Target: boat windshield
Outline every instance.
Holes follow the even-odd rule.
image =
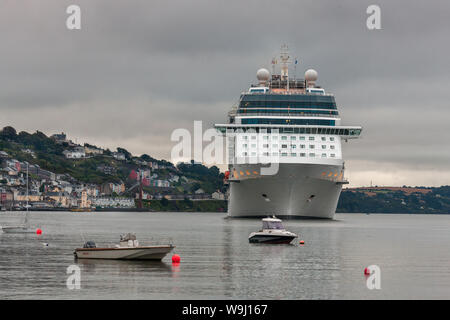
[[[120,236],[120,241],[123,241],[136,240],[136,238],[135,234],[129,233],[125,234],[124,234]]]
[[[281,222],[263,221],[263,229],[280,229],[280,230],[284,229],[284,228]]]

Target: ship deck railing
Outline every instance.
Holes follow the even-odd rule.
[[[229,123],[227,124],[216,124],[213,126],[217,129],[223,134],[237,130],[242,130],[246,131],[251,130],[258,132],[262,129],[264,130],[269,129],[274,130],[279,130],[279,133],[319,134],[338,135],[345,139],[353,139],[358,138],[361,134],[362,130],[362,126],[335,126],[313,125],[295,125],[289,124],[285,125],[275,124],[245,124]]]
[[[235,113],[232,115],[237,116],[274,116],[295,117],[326,117],[340,119],[339,115],[326,114],[312,113],[302,113],[304,114],[298,113],[267,113],[259,112],[257,113]]]
[[[261,92],[255,92],[243,91],[242,90],[241,95],[265,95],[269,94],[274,95],[293,95],[304,94],[311,95],[330,96],[334,96],[334,94],[330,93],[311,93],[307,92],[303,89],[290,88],[290,90],[288,90],[281,88],[274,88],[272,89],[279,90],[284,90],[282,91],[274,91],[270,88],[269,87],[269,91],[265,93]]]

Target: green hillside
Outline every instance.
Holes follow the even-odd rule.
[[[68,159],[64,156],[63,151],[73,148],[68,142],[59,143],[39,131],[32,134],[23,131],[18,133],[11,127],[5,127],[0,132],[0,149],[8,153],[11,157],[20,161],[27,161],[32,164],[37,164],[43,169],[59,174],[68,174],[79,182],[97,184],[108,182],[118,182],[123,181],[128,187],[136,182],[129,179],[130,171],[141,169],[147,169],[149,167],[139,164],[143,161],[156,163],[163,168],[151,171],[157,173],[159,179],[169,179],[176,175],[184,178],[178,182],[174,182],[174,188],[169,193],[182,194],[191,193],[201,188],[207,193],[211,193],[219,189],[224,191],[223,180],[223,175],[216,166],[209,168],[200,164],[181,164],[177,167],[165,160],[157,160],[146,154],[139,156],[134,156],[124,148],[118,147],[117,151],[125,155],[126,160],[117,160],[111,156],[112,152],[108,149],[103,150],[103,154],[81,159]],[[101,166],[106,166],[113,169],[109,175],[97,170]],[[155,188],[148,187],[144,189],[150,193],[156,192]],[[34,152],[34,157],[29,153],[25,152],[26,148]],[[96,147],[87,143],[85,146]]]
[[[420,190],[428,192],[415,192],[393,191],[381,188],[370,192],[364,192],[353,189],[345,189],[341,194],[338,205],[337,212],[348,213],[421,213],[425,214],[434,213],[450,214],[450,186],[444,186],[433,188],[423,188]],[[407,187],[404,189],[410,191]]]

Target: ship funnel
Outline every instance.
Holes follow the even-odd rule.
[[[307,87],[315,87],[315,83],[318,77],[318,74],[316,70],[312,69],[308,69],[305,73],[305,78]]]
[[[260,86],[267,86],[267,83],[270,77],[270,74],[268,70],[264,68],[262,68],[257,71],[256,75]]]

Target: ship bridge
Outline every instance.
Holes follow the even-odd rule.
[[[241,94],[238,105],[233,108],[229,115],[229,122],[232,123],[246,125],[298,125],[333,126],[340,125],[340,117],[337,108],[334,96],[325,92],[325,90],[315,85],[318,75],[315,70],[310,69],[305,72],[305,79],[290,79],[288,75],[288,70],[287,65],[289,61],[289,56],[281,56],[282,61],[281,74],[270,74],[268,70],[263,68],[257,71],[258,85],[253,85],[248,91]]]
[[[248,132],[265,133],[324,135],[336,136],[345,139],[343,140],[358,138],[362,130],[362,126],[341,126],[341,119],[337,107],[334,95],[326,92],[315,84],[318,77],[316,70],[310,69],[305,72],[305,80],[288,80],[288,71],[282,68],[282,75],[270,75],[267,69],[259,69],[257,73],[258,85],[253,85],[248,91],[241,93],[239,101],[228,114],[228,124],[216,124],[215,128],[223,134],[242,133]]]
[[[270,93],[246,93],[241,95],[239,104],[234,113],[230,114],[230,122],[246,124],[277,124],[332,125],[336,125],[336,120],[340,120],[335,101],[333,95],[305,94],[292,93],[290,94],[281,94],[269,92]]]

